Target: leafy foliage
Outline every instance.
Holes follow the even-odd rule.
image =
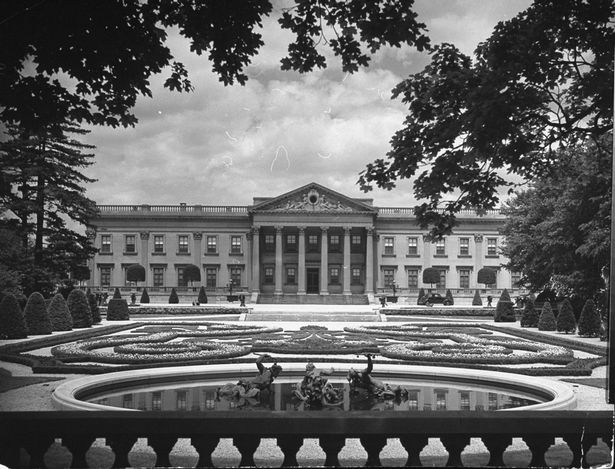
[[[145,281],[146,275],[145,269],[142,265],[138,264],[132,264],[126,268],[126,280],[132,282]]]
[[[578,325],[578,332],[579,336],[596,337],[600,336],[601,324],[601,318],[592,300],[587,300],[582,310]]]
[[[556,331],[556,320],[550,302],[546,301],[543,306],[539,319],[538,324],[538,330],[543,331]]]
[[[522,327],[538,327],[539,316],[534,304],[534,301],[530,296],[527,300],[524,306],[522,317],[520,323]]]
[[[573,333],[576,331],[577,326],[572,306],[568,299],[564,299],[560,306],[559,311],[556,321],[556,329],[558,332]]]
[[[17,339],[26,338],[28,334],[26,324],[21,309],[17,300],[13,294],[7,293],[0,303],[0,338],[7,339]]]
[[[114,291],[114,293],[112,298],[115,299],[121,299],[121,293],[118,287],[116,287]]]
[[[515,322],[516,320],[514,309],[514,306],[510,298],[508,291],[504,289],[498,301],[494,315],[494,322]]]
[[[472,305],[475,306],[482,306],[482,300],[481,298],[478,290],[475,290],[475,293],[472,301]]]
[[[504,302],[512,302],[510,295],[507,289],[505,288],[502,292],[499,301]]]
[[[483,267],[478,271],[477,276],[477,282],[487,285],[494,284],[496,283],[496,271],[492,268],[487,267]]]
[[[101,322],[101,317],[97,299],[95,295],[88,290],[86,294],[92,317],[92,323],[97,324]]]
[[[198,296],[198,303],[201,304],[205,304],[209,301],[208,300],[205,288],[204,286],[201,286]]]
[[[189,282],[196,281],[200,281],[201,279],[201,275],[199,267],[193,264],[190,264],[184,267],[184,279]]]
[[[75,288],[69,295],[67,301],[67,305],[72,317],[74,328],[86,328],[92,326],[92,316],[86,295],[84,291]]]
[[[108,302],[107,317],[106,315],[107,320],[111,321],[118,320],[129,320],[129,310],[127,302],[125,299],[119,299],[113,298]]]
[[[168,302],[170,303],[168,304],[178,304],[179,302],[179,298],[175,289],[176,288],[172,288],[169,298]]]
[[[451,291],[448,289],[446,290],[445,299],[445,304],[450,305],[454,305],[454,299]]]
[[[62,295],[59,293],[54,295],[48,308],[49,317],[51,322],[53,331],[67,331],[72,330],[72,317],[69,311],[66,301]]]
[[[42,335],[51,334],[52,330],[52,326],[48,314],[43,296],[38,292],[34,292],[29,297],[23,313],[26,325],[29,335]]]
[[[610,0],[581,1],[575,0],[539,0],[515,17],[497,25],[489,38],[478,46],[472,58],[462,53],[452,44],[441,44],[431,48],[431,62],[420,72],[410,76],[393,90],[394,97],[400,97],[409,110],[402,129],[395,133],[386,159],[377,159],[362,171],[358,183],[365,192],[377,187],[391,190],[398,180],[413,178],[415,198],[426,201],[414,210],[422,229],[430,227],[432,238],[450,234],[455,224],[455,214],[466,208],[477,208],[479,212],[496,207],[500,198],[498,191],[514,186],[514,179],[506,179],[506,173],[529,180],[550,170],[560,160],[553,148],[572,145],[590,138],[597,140],[612,128],[613,104],[612,94],[614,26],[615,4]]]
[[[423,283],[427,283],[432,284],[438,283],[440,279],[440,274],[438,270],[430,267],[423,270]]]
[[[140,303],[143,304],[150,303],[150,300],[149,295],[146,288],[144,288],[140,299]]]

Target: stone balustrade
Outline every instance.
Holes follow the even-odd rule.
[[[531,451],[530,467],[546,467],[545,453],[557,438],[563,438],[572,452],[571,467],[587,467],[586,456],[599,437],[612,449],[612,430],[613,414],[608,411],[521,411],[492,412],[438,411],[385,412],[359,411],[341,415],[328,412],[179,412],[73,411],[51,412],[7,412],[0,414],[0,463],[12,468],[23,467],[44,467],[44,455],[51,444],[57,439],[72,453],[72,467],[88,467],[85,454],[97,438],[104,438],[115,455],[114,467],[129,467],[128,456],[138,438],[146,438],[156,455],[156,467],[170,467],[169,455],[178,439],[187,437],[200,456],[196,467],[212,467],[212,454],[221,438],[231,438],[241,455],[240,466],[255,466],[254,454],[262,438],[274,438],[284,456],[283,467],[297,466],[297,454],[305,438],[317,438],[326,456],[324,466],[340,466],[339,455],[347,438],[358,438],[367,453],[366,466],[379,466],[381,451],[391,438],[398,439],[407,452],[407,466],[421,466],[420,453],[429,443],[429,438],[438,438],[448,453],[447,466],[462,466],[461,454],[472,438],[480,438],[490,453],[489,466],[504,466],[503,455],[514,438],[522,438]],[[29,463],[20,458],[20,447],[29,454]]]

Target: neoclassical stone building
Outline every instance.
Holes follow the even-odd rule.
[[[203,284],[210,293],[225,294],[233,284],[233,290],[251,294],[254,301],[335,302],[361,302],[376,294],[391,294],[394,285],[397,295],[416,296],[419,288],[451,289],[455,295],[470,296],[476,288],[487,288],[495,293],[504,288],[513,289],[517,277],[500,266],[506,261],[499,252],[504,238],[498,233],[505,217],[496,210],[479,217],[472,211],[461,213],[455,233],[436,243],[426,241],[425,231],[419,228],[411,208],[375,207],[372,199],[350,198],[314,182],[276,197],[254,197],[252,205],[240,206],[179,204],[175,206],[138,205],[100,205],[98,218],[93,221],[89,233],[99,251],[91,261],[90,286],[97,290],[134,287],[126,278],[126,268],[134,263],[145,267],[146,279],[137,286],[147,286],[150,293],[167,292],[173,287],[188,291]],[[484,265],[497,269],[497,284],[486,286],[477,284],[477,273]],[[435,285],[423,285],[421,272],[429,266],[440,271],[440,282]],[[188,282],[183,271],[190,264],[196,265],[201,273],[201,282]]]

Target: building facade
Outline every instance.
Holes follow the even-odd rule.
[[[203,284],[209,293],[228,293],[230,287],[263,300],[281,296],[298,297],[306,295],[359,296],[396,292],[400,296],[415,296],[421,287],[470,295],[476,288],[493,290],[514,289],[516,275],[500,266],[507,261],[499,252],[504,238],[498,232],[506,218],[496,210],[480,216],[469,210],[460,214],[455,232],[438,242],[428,242],[425,231],[419,228],[411,208],[375,207],[372,199],[350,198],[314,182],[276,197],[255,197],[250,206],[198,205],[157,206],[151,205],[102,205],[88,232],[99,251],[91,261],[89,286],[99,290],[135,287],[126,279],[126,268],[133,264],[141,264],[146,272],[145,282],[139,282],[138,286],[146,286],[150,292],[167,292],[172,287],[190,290]],[[496,283],[488,286],[477,284],[477,272],[483,267],[493,267],[497,272]],[[429,266],[441,272],[438,284],[422,284],[422,273]],[[189,282],[184,275],[185,268],[191,264],[197,266],[201,274],[201,282]]]

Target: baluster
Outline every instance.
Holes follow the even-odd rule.
[[[502,467],[505,466],[503,459],[503,455],[506,449],[512,442],[512,437],[505,435],[488,435],[481,438],[490,453],[490,458],[486,466]]]
[[[116,435],[106,438],[106,443],[112,450],[115,456],[115,458],[112,467],[115,468],[129,467],[128,455],[137,440],[137,436],[121,434],[123,435]]]
[[[345,444],[345,437],[336,435],[330,435],[319,438],[319,443],[321,447],[324,451],[326,455],[324,466],[329,467],[339,467],[340,463],[338,457],[339,452],[341,451]]]
[[[375,435],[371,436],[365,436],[360,438],[360,441],[363,447],[366,451],[368,455],[365,467],[381,467],[382,465],[380,460],[379,455],[382,450],[387,443],[387,438],[382,436]]]
[[[536,435],[527,435],[522,438],[529,448],[532,454],[532,458],[528,466],[534,466],[543,467],[547,465],[544,456],[546,452],[554,442],[554,437],[550,436]]]
[[[582,454],[581,467],[585,468],[589,466],[586,459],[588,453],[592,446],[594,446],[597,442],[597,435],[585,435],[582,441],[582,446],[583,450]]]
[[[233,438],[233,443],[235,447],[237,447],[241,454],[241,460],[239,466],[242,467],[256,467],[253,456],[260,443],[260,437],[249,435],[241,435]]]
[[[50,445],[54,442],[54,438],[47,436],[36,436],[28,438],[24,446],[30,457],[30,468],[45,468],[44,456]]]
[[[452,435],[448,436],[439,437],[442,443],[449,454],[449,456],[446,465],[448,467],[463,467],[461,459],[461,454],[464,448],[469,444],[470,440],[469,436],[463,435]]]
[[[297,461],[296,456],[299,450],[303,444],[303,438],[298,436],[285,436],[277,438],[277,445],[282,451],[284,455],[284,459],[281,467],[295,467],[299,466]]]
[[[83,468],[88,467],[86,459],[86,454],[91,445],[96,439],[94,436],[86,435],[70,435],[72,436],[62,438],[62,444],[71,451],[72,457],[71,468]]]
[[[423,449],[428,443],[428,437],[423,435],[408,435],[399,438],[402,445],[408,453],[408,458],[405,467],[421,467],[422,465],[420,458],[420,454]]]
[[[195,448],[199,455],[199,459],[196,467],[215,467],[212,460],[211,456],[218,444],[220,439],[218,437],[204,436],[193,436],[191,439],[191,445]]]
[[[153,448],[156,454],[156,458],[155,467],[170,467],[171,465],[169,455],[178,439],[177,437],[162,435],[148,436],[148,445]]]

